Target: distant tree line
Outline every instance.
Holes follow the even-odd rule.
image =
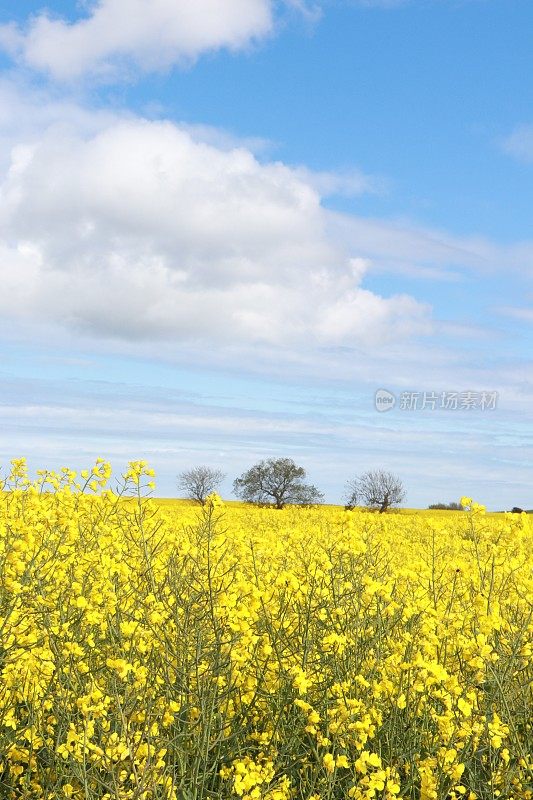
[[[258,462],[233,481],[233,494],[245,502],[281,509],[289,504],[309,507],[323,503],[324,495],[313,485],[306,482],[306,470],[289,458],[272,458]],[[389,472],[382,470],[373,470],[352,479],[347,483],[345,497],[345,509],[351,509],[362,506],[384,513],[392,507],[400,505],[405,495],[401,479]],[[178,477],[178,488],[188,498],[204,506],[208,496],[217,490],[227,476],[222,471],[206,466],[199,466],[182,472]]]
[[[324,495],[317,487],[306,482],[306,470],[289,458],[270,458],[258,462],[233,481],[233,494],[244,502],[281,509],[288,505],[296,505],[306,507],[314,506],[324,502]],[[388,471],[379,469],[367,471],[347,482],[343,499],[345,510],[351,510],[362,507],[382,513],[401,505],[405,497],[403,482],[398,476]],[[198,466],[184,471],[178,475],[178,488],[185,497],[203,506],[208,496],[216,491],[227,477],[222,471],[208,466]],[[440,502],[428,505],[429,510],[466,511],[465,507],[459,502]],[[523,509],[516,506],[512,508],[512,513],[523,513]],[[532,509],[525,513],[533,513]]]
[[[461,503],[453,502],[448,503],[439,503],[433,504],[428,506],[428,509],[435,510],[445,510],[458,511],[462,511],[465,509]]]

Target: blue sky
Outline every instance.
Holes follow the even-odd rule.
[[[156,13],[146,0],[102,0],[97,4],[20,2],[14,10],[0,5],[0,274],[4,288],[0,300],[1,462],[26,454],[32,467],[84,466],[97,456],[109,457],[119,472],[130,458],[147,458],[157,470],[159,493],[172,497],[180,468],[210,462],[234,477],[259,458],[292,454],[331,501],[340,500],[345,480],[369,467],[391,468],[405,479],[409,504],[422,506],[468,493],[492,507],[533,506],[532,232],[533,102],[531,38],[533,7],[525,0],[416,0],[384,3],[341,0],[310,4],[258,0],[161,3]],[[379,387],[395,391],[499,391],[497,409],[375,412],[373,397]]]

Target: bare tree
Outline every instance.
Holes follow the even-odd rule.
[[[305,469],[296,465],[292,459],[286,458],[263,460],[235,480],[233,485],[235,495],[247,502],[272,504],[278,509],[282,509],[287,503],[307,506],[323,502],[323,494],[314,486],[302,483],[306,476]]]
[[[226,477],[222,471],[205,466],[199,466],[183,472],[178,477],[178,488],[184,492],[188,498],[194,500],[203,506],[208,495],[215,491]]]
[[[353,510],[357,506],[359,498],[358,478],[355,478],[347,482],[346,486],[345,495],[345,510]]]
[[[403,484],[400,478],[384,470],[366,471],[359,477],[354,479],[347,484],[347,497],[346,508],[353,508],[360,502],[367,507],[377,510],[381,513],[386,512],[390,507],[398,505],[403,501],[405,494]]]

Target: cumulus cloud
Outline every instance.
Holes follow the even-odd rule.
[[[0,27],[0,45],[31,68],[43,71],[60,80],[71,80],[88,73],[110,77],[131,64],[146,70],[158,70],[177,63],[191,61],[204,52],[225,48],[236,51],[271,33],[274,25],[272,0],[179,0],[99,0],[92,4],[88,17],[71,22],[44,13],[32,18],[24,28],[11,24]]]
[[[219,147],[172,123],[149,121],[134,117],[86,117],[80,112],[61,122],[12,140],[4,167],[0,192],[0,277],[3,286],[0,313],[32,321],[52,322],[96,336],[133,340],[154,339],[183,342],[260,343],[275,345],[365,343],[370,345],[429,330],[428,309],[408,296],[381,297],[360,286],[368,263],[338,245],[328,231],[327,216],[316,188],[297,170],[276,162],[262,163],[246,146]]]

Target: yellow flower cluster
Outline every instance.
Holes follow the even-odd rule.
[[[17,459],[0,491],[0,796],[9,800],[208,800],[342,800],[533,800],[532,757],[533,526],[528,515],[490,515],[469,499],[466,513],[383,515],[329,508],[275,510],[225,503],[213,494],[204,507],[145,499],[153,490],[153,473],[143,461],[131,463],[119,489],[108,489],[112,469],[102,460],[79,476],[66,468],[57,473],[42,471],[31,481],[24,460]]]

